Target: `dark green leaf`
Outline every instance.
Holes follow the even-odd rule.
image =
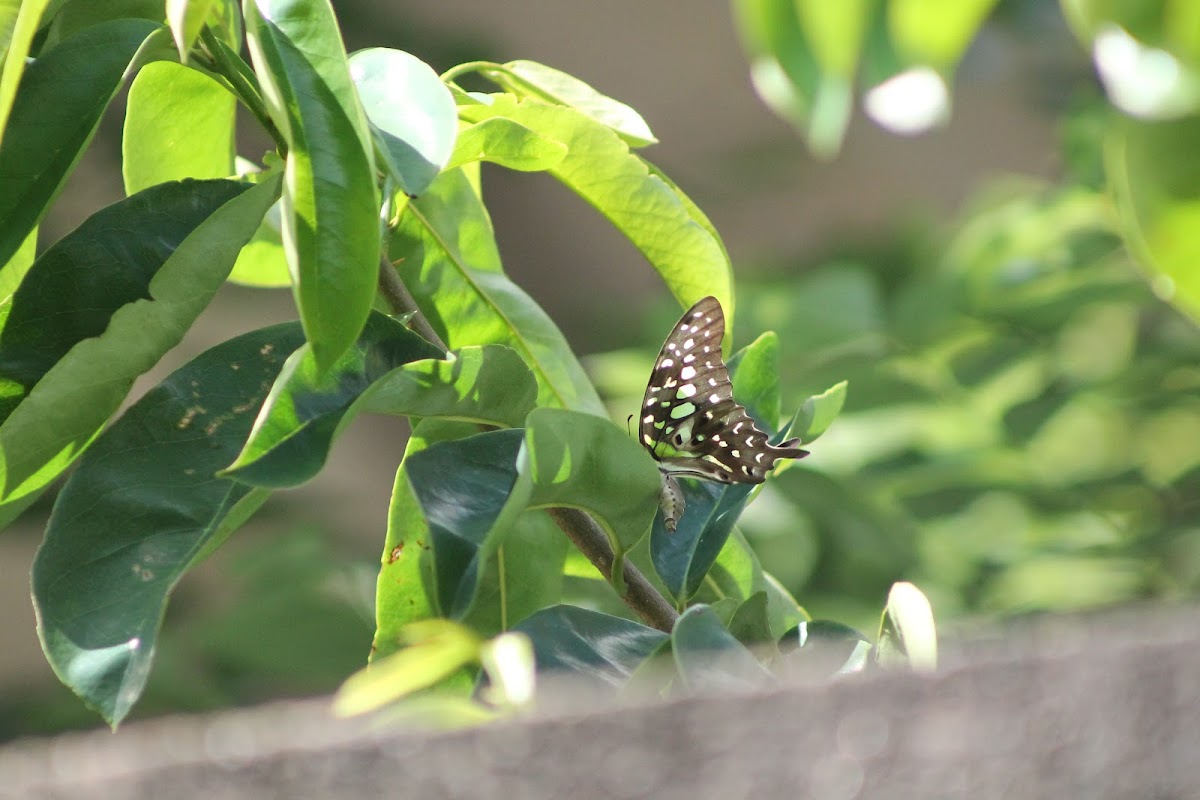
[[[335,437],[364,405],[361,401],[374,385],[404,365],[418,360],[436,358],[442,353],[396,320],[373,311],[357,342],[328,371],[320,372],[309,345],[302,347],[288,358],[260,412],[251,436],[237,458],[222,474],[252,485],[270,488],[283,488],[297,485],[315,476],[323,467]]]
[[[170,41],[163,26],[146,20],[118,19],[88,29],[54,47],[27,68],[13,104],[0,153],[0,264],[6,263],[36,225],[40,222],[92,137],[100,119],[128,72],[152,54],[161,54]],[[165,31],[161,41],[149,39],[157,31]]]
[[[115,726],[126,716],[145,684],[168,595],[188,568],[216,545],[266,497],[232,480],[214,479],[214,473],[232,460],[250,431],[255,413],[283,362],[283,355],[304,342],[298,324],[289,324],[248,333],[213,348],[182,367],[131,407],[91,448],[57,498],[45,540],[34,562],[32,584],[42,646],[58,677]]]
[[[8,501],[53,479],[77,456],[122,401],[135,378],[155,364],[165,352],[176,345],[222,283],[239,251],[278,192],[278,178],[255,187],[239,182],[219,180],[162,184],[98,212],[44,253],[31,268],[13,298],[0,338],[0,381],[5,397],[0,406],[0,447],[3,451],[3,500]]]
[[[378,152],[384,157],[385,167],[404,192],[411,196],[420,195],[445,166],[454,148],[457,126],[457,114],[454,99],[433,69],[419,58],[402,51],[384,48],[372,48],[355,53],[349,60],[351,73],[365,110],[382,146]]]
[[[668,638],[666,634],[633,621],[567,605],[557,605],[537,612],[515,627],[528,635],[533,644],[539,672],[563,671],[586,678],[592,678],[617,686],[623,685],[636,669],[659,649]]]
[[[708,691],[763,684],[771,675],[743,645],[724,628],[711,608],[701,605],[691,607],[677,620],[671,635],[672,647],[677,668],[686,685],[694,691]]]
[[[328,369],[356,340],[364,325],[376,294],[380,249],[378,217],[379,207],[369,129],[351,81],[338,27],[328,0],[255,0],[245,5],[248,44],[272,119],[288,141],[285,188],[281,207],[284,245],[296,279],[295,292],[302,323],[320,369]]]

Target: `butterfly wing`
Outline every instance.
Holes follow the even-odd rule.
[[[799,448],[797,438],[775,445],[770,444],[767,434],[756,426],[746,410],[733,399],[731,381],[720,352],[725,328],[723,310],[716,298],[709,296],[699,301],[683,315],[666,340],[655,363],[644,397],[639,428],[640,439],[665,472],[693,476],[724,483],[762,483],[778,459],[803,457],[807,452]]]

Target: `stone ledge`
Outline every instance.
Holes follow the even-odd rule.
[[[180,717],[130,724],[116,736],[103,732],[18,741],[0,749],[0,798],[250,798],[403,797],[606,798],[980,798],[1181,798],[1194,796],[1200,784],[1200,636],[1194,608],[1040,621],[995,637],[954,646],[946,657],[951,666],[932,676],[892,673],[857,676],[820,684],[792,681],[762,689],[618,706],[610,699],[557,702],[535,717],[471,730],[437,733],[372,729],[363,723],[330,719],[325,700],[285,703],[198,717]]]

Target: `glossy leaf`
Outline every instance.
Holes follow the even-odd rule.
[[[668,637],[662,632],[633,621],[569,605],[556,605],[537,612],[518,625],[515,629],[528,635],[533,644],[538,672],[564,672],[618,686],[623,685],[635,671],[667,641]]]
[[[678,671],[685,684],[694,691],[711,691],[765,684],[771,675],[744,646],[726,630],[712,609],[701,604],[690,608],[678,619],[671,634],[672,649]]]
[[[98,212],[48,250],[32,266],[14,297],[0,339],[0,376],[5,387],[0,426],[4,502],[45,485],[69,465],[121,403],[133,381],[179,341],[221,285],[238,252],[278,192],[278,179],[256,186],[226,180],[161,184]]]
[[[454,148],[457,126],[457,116],[455,102],[448,89],[431,67],[419,58],[402,51],[384,48],[372,48],[355,53],[349,60],[350,71],[367,115],[382,146],[378,152],[384,157],[383,167],[409,196],[416,196],[422,193],[446,164]]]
[[[540,135],[526,127],[511,120],[496,117],[468,126],[459,132],[453,153],[446,166],[447,170],[475,161],[489,161],[513,170],[526,171],[540,171],[549,169],[559,164],[567,154],[567,147],[561,143]]]
[[[704,588],[711,583],[715,588],[714,596],[723,596],[745,601],[758,594],[764,595],[767,603],[766,612],[772,641],[778,641],[786,632],[808,618],[805,611],[779,582],[768,573],[764,572],[757,556],[741,532],[736,527],[726,541],[716,561],[711,568],[697,597],[702,599],[711,596]]]
[[[1200,120],[1189,118],[1181,121],[1152,123],[1127,120],[1114,126],[1105,147],[1105,161],[1117,207],[1121,230],[1127,244],[1142,266],[1153,273],[1152,284],[1159,295],[1171,301],[1196,319],[1200,319],[1200,270],[1195,269],[1200,255],[1200,170],[1191,155],[1200,132]]]
[[[32,582],[40,637],[49,662],[62,681],[116,726],[139,698],[151,666],[156,638],[170,592],[189,567],[226,537],[266,496],[236,482],[212,477],[237,453],[251,428],[253,416],[283,362],[283,355],[304,342],[298,325],[293,323],[248,333],[218,345],[185,365],[138,401],[96,441],[58,496],[43,545],[35,559]]]
[[[250,436],[238,457],[222,474],[253,485],[270,488],[283,488],[297,485],[315,476],[324,465],[334,439],[362,406],[363,396],[378,382],[405,364],[425,359],[438,358],[442,352],[394,319],[373,311],[356,343],[328,370],[320,372],[310,346],[306,345],[289,356],[259,413]]]
[[[42,14],[50,0],[7,0],[0,7],[0,82],[0,145],[2,145],[14,99],[24,72],[29,51]],[[0,264],[7,259],[0,258]]]
[[[43,217],[92,138],[98,122],[128,73],[150,57],[163,54],[170,39],[152,36],[163,27],[147,20],[119,19],[89,28],[55,47],[27,67],[13,103],[0,152],[0,240],[0,262],[5,264]]]
[[[375,295],[380,257],[377,195],[370,135],[349,74],[338,27],[328,0],[256,0],[246,3],[245,12],[249,47],[272,119],[289,143],[282,207],[283,241],[295,280],[294,291],[302,322],[320,370],[328,369],[355,342],[365,323]]]
[[[538,381],[538,404],[580,410],[603,416],[605,409],[565,338],[541,308],[503,274],[490,218],[484,205],[462,168],[440,175],[421,197],[409,203],[392,238],[389,254],[427,319],[452,349],[472,345],[501,344],[516,350]]]
[[[413,363],[394,371],[373,385],[366,397],[366,409],[378,413],[409,415],[423,418],[440,417],[499,427],[520,427],[526,416],[535,407],[537,386],[527,366],[514,351],[501,345],[465,347],[452,353],[450,358]]]
[[[500,73],[496,77],[507,90],[522,96],[531,96],[549,103],[574,108],[597,122],[610,128],[632,147],[643,147],[657,142],[648,125],[638,112],[629,106],[599,92],[583,81],[571,75],[548,66],[530,60],[516,60],[503,65],[510,74]]]
[[[692,204],[683,202],[676,188],[657,177],[614,131],[573,108],[549,105],[532,99],[520,101],[508,94],[487,95],[488,105],[460,106],[459,116],[472,123],[495,117],[508,118],[568,147],[566,158],[549,172],[594,207],[637,247],[659,273],[676,298],[686,307],[707,294],[715,295],[721,302],[730,321],[734,311],[730,265],[723,246],[710,229],[695,221]]]
[[[140,70],[131,85],[127,101],[122,144],[122,170],[126,193],[132,194],[159,183],[187,178],[218,178],[233,175],[235,101],[233,95],[207,74],[171,62],[151,63]]]
[[[525,432],[517,429],[479,434],[455,441],[440,442],[406,457],[404,468],[413,497],[419,505],[428,532],[429,572],[424,575],[432,607],[443,616],[468,620],[474,629],[485,635],[505,629],[541,606],[559,591],[564,539],[551,528],[545,516],[524,513],[524,497],[511,497],[518,478],[517,459]]]
[[[779,644],[781,650],[787,658],[789,669],[803,669],[807,674],[822,676],[862,672],[868,664],[868,657],[873,647],[869,640],[857,630],[844,624],[827,620],[813,620],[801,623],[782,638]]]

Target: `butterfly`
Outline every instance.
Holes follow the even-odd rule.
[[[760,484],[781,458],[802,458],[809,453],[797,446],[801,441],[794,438],[773,446],[767,433],[758,428],[743,406],[733,400],[731,379],[721,354],[725,323],[722,307],[716,297],[708,296],[695,303],[676,324],[659,352],[644,395],[639,426],[639,440],[658,463],[663,480],[660,503],[667,532],[674,532],[685,509],[684,497],[675,476],[689,476],[722,483]]]

